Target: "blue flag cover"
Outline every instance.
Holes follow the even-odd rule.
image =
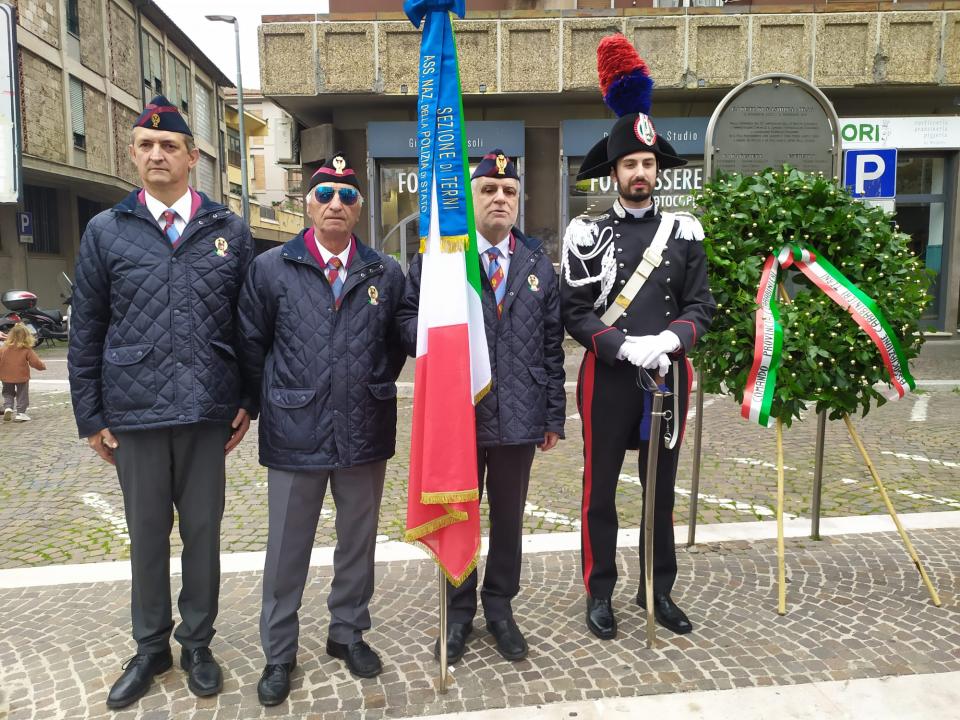
[[[450,16],[450,11],[462,18],[465,13],[465,0],[406,0],[403,10],[416,28],[425,19],[420,53],[417,128],[421,251],[423,251],[430,226],[432,197],[435,188],[440,226],[441,248],[448,252],[462,252],[470,246],[472,205],[467,172],[467,157],[463,129],[463,114],[455,43]]]

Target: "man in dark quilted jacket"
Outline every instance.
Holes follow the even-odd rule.
[[[376,535],[387,460],[395,454],[397,378],[406,358],[394,318],[402,296],[404,278],[396,261],[361,243],[352,231],[360,217],[363,203],[358,178],[340,153],[313,174],[305,201],[312,225],[283,246],[264,253],[254,261],[241,293],[239,318],[242,340],[242,365],[249,384],[260,388],[259,452],[261,464],[268,468],[269,528],[264,572],[260,633],[266,664],[257,687],[261,704],[274,706],[286,700],[297,658],[300,608],[318,521],[328,485],[335,501],[337,544],[334,556],[334,574],[327,602],[330,615],[326,652],[345,661],[350,672],[357,677],[375,677],[383,668],[377,653],[363,640],[363,633],[372,626],[368,605],[373,593]]]
[[[176,507],[182,543],[182,588],[178,601],[181,621],[173,635],[182,647],[180,662],[193,694],[209,697],[222,689],[222,673],[209,648],[217,615],[220,579],[219,540],[225,489],[225,456],[239,443],[249,426],[251,403],[242,399],[235,330],[236,302],[255,248],[247,224],[227,208],[187,186],[189,173],[200,159],[190,131],[176,107],[160,95],[148,104],[134,126],[129,152],[144,186],[90,221],[83,235],[77,265],[68,361],[73,405],[79,433],[97,454],[117,468],[130,538],[132,577],[131,616],[136,653],[109,692],[107,706],[116,709],[133,703],[149,690],[153,676],[171,668],[170,534]]]
[[[520,589],[522,525],[532,465],[537,446],[544,451],[552,449],[563,436],[566,404],[558,278],[542,243],[523,234],[515,225],[518,216],[520,184],[515,165],[499,148],[486,155],[474,172],[471,180],[483,290],[482,304],[492,379],[491,389],[476,406],[479,494],[486,492],[490,511],[489,550],[480,594],[488,631],[494,636],[500,655],[514,662],[526,657],[529,647],[513,616],[511,602]],[[475,569],[459,587],[448,586],[447,658],[451,664],[461,660],[477,609],[478,574]],[[409,270],[401,321],[409,351],[415,352],[422,256],[416,255]],[[434,649],[439,657],[439,638]]]

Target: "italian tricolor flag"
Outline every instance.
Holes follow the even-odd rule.
[[[451,583],[459,586],[476,566],[480,544],[475,405],[490,387],[491,375],[481,305],[481,282],[463,126],[455,48],[448,13],[427,8],[421,59],[418,123],[422,269],[420,289],[406,540],[420,542],[434,557]]]

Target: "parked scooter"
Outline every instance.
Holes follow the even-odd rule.
[[[69,309],[66,318],[59,309],[41,309],[37,307],[37,297],[34,293],[24,290],[11,290],[4,293],[0,300],[9,313],[0,319],[0,332],[6,333],[16,322],[22,322],[35,338],[35,344],[39,345],[45,341],[68,340],[70,306],[72,299],[72,283],[64,273],[63,278],[66,282],[67,295],[61,294],[61,297]]]

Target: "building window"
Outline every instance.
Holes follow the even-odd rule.
[[[167,95],[168,99],[184,113],[189,113],[189,100],[190,96],[189,89],[189,68],[172,54],[168,54],[168,77],[170,81]]]
[[[213,200],[216,196],[216,164],[213,158],[206,154],[201,152],[199,161],[196,167],[197,185],[197,189],[204,193]]]
[[[60,241],[57,192],[49,188],[27,185],[24,188],[24,209],[32,214],[34,243],[29,247],[30,253],[60,255]]]
[[[214,142],[212,115],[213,104],[212,95],[212,91],[198,80],[194,82],[195,90],[195,101],[194,114],[195,126],[193,129],[197,136],[211,143]]]
[[[161,42],[144,30],[141,30],[141,39],[143,58],[143,82],[145,87],[154,95],[163,93],[163,75]]]
[[[241,167],[241,149],[239,133],[231,128],[227,128],[227,156],[228,164],[237,167]]]
[[[67,26],[68,33],[79,38],[80,32],[79,5],[79,0],[67,0],[66,4]]]
[[[85,141],[85,122],[83,88],[83,83],[76,78],[71,76],[69,79],[70,99],[71,119],[73,138],[73,147],[82,150],[86,150]]]
[[[276,221],[276,212],[274,207],[261,205],[260,208],[260,218],[272,221]]]
[[[242,186],[239,184],[230,182],[229,185],[229,193],[238,197],[242,196]]]
[[[299,196],[302,191],[302,168],[291,168],[287,170],[286,179],[286,193]]]

